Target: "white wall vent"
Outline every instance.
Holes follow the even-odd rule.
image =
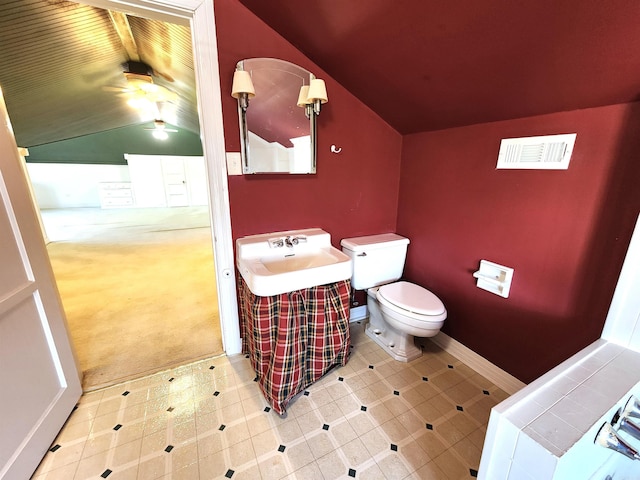
[[[570,158],[573,150],[576,134],[562,134],[556,135],[502,139],[498,156],[497,169],[568,169]]]

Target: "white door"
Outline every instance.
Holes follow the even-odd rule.
[[[189,206],[189,201],[184,163],[182,158],[162,157],[162,167],[167,203],[167,207],[172,207]]]
[[[74,407],[82,392],[78,370],[66,327],[66,323],[34,206],[29,191],[2,95],[0,90],[0,424],[0,480],[23,480],[31,476]]]

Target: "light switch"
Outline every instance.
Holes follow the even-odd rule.
[[[241,154],[238,152],[226,152],[227,170],[228,175],[242,175],[242,171]]]

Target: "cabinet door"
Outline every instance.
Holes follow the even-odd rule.
[[[135,200],[135,206],[140,208],[155,207],[166,207],[167,205],[162,167],[162,163],[158,157],[143,155],[126,155],[133,192]]]

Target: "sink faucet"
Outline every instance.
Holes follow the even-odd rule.
[[[285,243],[288,247],[292,247],[297,244],[302,242],[306,242],[307,240],[306,236],[294,236],[296,237],[287,236],[285,239]]]

